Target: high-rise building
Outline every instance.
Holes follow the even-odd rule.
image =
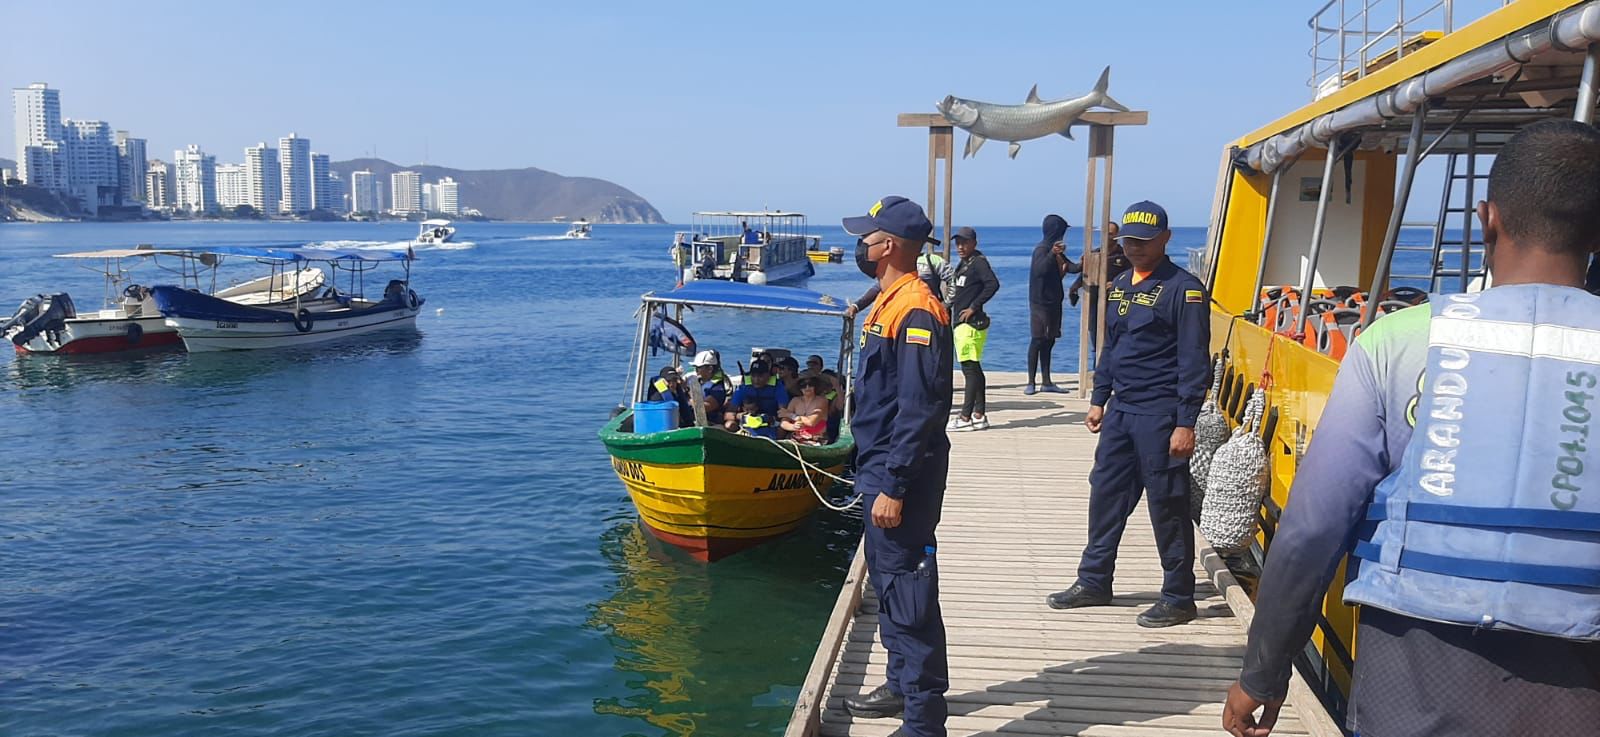
[[[114,136],[118,155],[118,181],[123,203],[140,202],[145,201],[145,177],[147,169],[146,148],[146,139],[130,137],[127,131],[117,131]]]
[[[226,164],[216,166],[216,195],[218,204],[221,208],[230,209],[243,205],[252,204],[246,166],[242,164]]]
[[[214,212],[217,208],[215,160],[213,156],[205,154],[198,145],[190,144],[184,149],[175,151],[175,181],[174,190],[176,207],[197,213]]]
[[[383,210],[379,178],[368,169],[351,173],[350,187],[351,211],[361,213],[375,213]]]
[[[65,167],[65,162],[57,163],[47,158],[56,154],[45,151],[29,153],[30,146],[44,148],[46,143],[55,142],[59,147],[54,150],[60,154],[65,139],[60,110],[59,90],[51,89],[44,83],[35,83],[23,88],[13,88],[15,147],[19,171],[17,177],[26,184],[64,189],[66,181],[47,184],[34,177],[55,178],[57,170]]]
[[[280,138],[279,143],[280,157],[282,168],[282,195],[280,205],[280,211],[291,213],[305,213],[313,208],[312,195],[310,153],[310,140],[291,133],[288,137]]]
[[[445,177],[438,182],[436,189],[436,205],[435,210],[442,213],[452,215],[459,215],[458,183],[450,177]]]
[[[326,196],[329,201],[327,209],[332,212],[342,213],[349,211],[348,197],[345,180],[336,172],[330,171],[326,183]]]
[[[391,210],[394,214],[405,215],[422,212],[422,184],[419,173],[412,171],[402,171],[391,174]]]
[[[330,177],[331,171],[328,154],[312,152],[310,156],[310,173],[311,199],[313,208],[318,210],[333,211],[337,209],[338,201],[331,187]]]
[[[426,182],[422,184],[422,210],[430,213],[438,211],[438,200],[437,183]]]
[[[172,183],[168,165],[160,160],[153,160],[148,163],[145,178],[145,195],[144,200],[147,207],[154,208],[167,208],[173,204]]]
[[[279,150],[267,147],[263,141],[256,145],[245,149],[245,161],[248,201],[254,208],[264,216],[271,216],[279,212],[283,187],[279,156]]]
[[[64,126],[67,144],[69,192],[83,201],[85,207],[93,211],[102,205],[120,205],[119,160],[110,125],[103,121],[67,120]]]
[[[52,190],[63,191],[69,187],[70,182],[68,174],[68,156],[63,142],[51,140],[38,145],[29,145],[23,148],[23,158],[18,163],[18,177],[23,183]]]

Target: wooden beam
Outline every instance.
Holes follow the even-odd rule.
[[[1083,114],[1075,124],[1092,125],[1124,126],[1126,125],[1139,126],[1148,125],[1148,111],[1113,112],[1092,111]],[[929,128],[952,127],[951,123],[938,113],[900,113],[897,118],[897,127],[924,127]]]

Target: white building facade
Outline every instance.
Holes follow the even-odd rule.
[[[402,171],[391,174],[391,212],[400,215],[408,215],[423,212],[422,193],[422,184],[419,173],[412,171]]]
[[[445,177],[438,182],[436,190],[436,210],[442,213],[455,216],[460,214],[458,191],[458,183],[450,177]]]
[[[271,216],[279,212],[283,186],[278,150],[266,146],[265,142],[259,142],[256,146],[245,148],[245,171],[248,202],[264,216]]]
[[[312,197],[310,152],[310,140],[292,133],[287,137],[279,138],[279,148],[282,171],[282,181],[280,211],[295,214],[307,212],[313,208]]]
[[[57,163],[53,158],[64,153],[64,133],[60,109],[59,90],[51,89],[44,83],[35,83],[23,88],[13,88],[14,125],[16,160],[18,164],[18,178],[25,184],[60,189],[66,188],[66,181],[57,182],[59,172],[66,167],[65,161]],[[47,147],[46,143],[54,143],[55,147]],[[29,152],[31,147],[42,150]]]
[[[378,177],[372,172],[368,170],[351,172],[350,187],[351,211],[361,213],[375,213],[383,210],[380,186]]]
[[[172,180],[169,166],[161,160],[151,160],[147,167],[144,186],[145,192],[144,201],[147,207],[155,209],[163,209],[171,207],[174,199],[172,191]]]
[[[242,164],[226,164],[216,166],[216,189],[218,206],[224,209],[231,209],[239,206],[252,204],[246,167]]]
[[[314,152],[309,155],[312,208],[332,212],[341,209],[341,197],[334,191],[332,182],[330,162],[327,154]]]
[[[195,213],[209,213],[217,210],[215,160],[213,156],[205,154],[198,145],[190,144],[184,149],[175,151],[174,200],[175,207]]]
[[[110,125],[103,121],[67,120],[64,126],[67,141],[69,192],[81,200],[86,208],[93,211],[102,205],[118,205],[120,195],[118,155]]]

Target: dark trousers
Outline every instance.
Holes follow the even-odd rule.
[[[863,497],[865,524],[865,552],[868,574],[879,602],[878,626],[880,639],[888,653],[887,685],[904,697],[904,733],[921,737],[944,737],[947,707],[944,695],[948,687],[948,662],[945,631],[938,599],[938,575],[936,562],[920,573],[916,569],[926,556],[925,547],[936,545],[935,531],[940,515],[948,466],[948,453],[941,453],[927,459],[917,481],[906,494],[901,525],[887,530],[872,525],[870,512],[879,495],[872,492]]]
[[[1194,601],[1194,535],[1190,517],[1190,487],[1186,460],[1170,456],[1168,450],[1175,419],[1169,415],[1134,415],[1111,409],[1106,412],[1089,480],[1091,486],[1087,542],[1078,571],[1078,582],[1100,591],[1111,592],[1117,551],[1127,520],[1144,492],[1147,496],[1147,504],[1154,529],[1163,571],[1162,599],[1176,604]]]
[[[965,383],[964,396],[960,417],[970,419],[975,415],[986,415],[986,377],[979,361],[962,361],[961,365]]]

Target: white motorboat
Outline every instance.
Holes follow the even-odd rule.
[[[154,263],[159,257],[173,264],[159,267],[178,276],[185,289],[199,292],[203,286],[201,275],[204,270],[213,270],[219,261],[188,250],[144,249],[116,249],[60,254],[55,257],[85,261],[98,261],[105,278],[105,290],[101,309],[79,311],[68,293],[41,294],[24,301],[12,318],[0,324],[0,334],[11,341],[19,353],[60,354],[107,353],[175,345],[181,341],[175,328],[167,325],[147,287],[132,282],[127,259]],[[217,297],[240,304],[266,305],[293,300],[320,287],[325,277],[320,269],[308,268],[282,272],[216,291]]]
[[[211,251],[217,255],[245,255],[272,266],[275,275],[301,269],[304,263],[326,263],[334,272],[337,285],[340,270],[348,273],[350,286],[344,292],[331,285],[318,294],[299,296],[291,302],[263,305],[247,305],[171,286],[154,286],[152,296],[167,324],[176,330],[189,352],[261,349],[316,343],[391,328],[413,326],[424,300],[409,287],[410,263],[414,257],[409,251],[345,251],[303,248],[228,248]],[[367,299],[363,293],[366,273],[388,262],[399,262],[405,275],[388,281],[380,299]]]
[[[816,237],[808,234],[806,216],[800,213],[779,211],[720,211],[693,213],[693,230],[676,233],[670,252],[680,279],[684,283],[700,279],[714,279],[745,282],[756,285],[794,283],[802,282],[816,273],[807,251]]]
[[[421,222],[419,232],[413,243],[420,246],[438,245],[450,242],[456,233],[456,229],[449,220],[441,219],[429,219]]]
[[[564,237],[570,239],[587,239],[591,238],[591,224],[584,219],[580,219],[572,223]]]

